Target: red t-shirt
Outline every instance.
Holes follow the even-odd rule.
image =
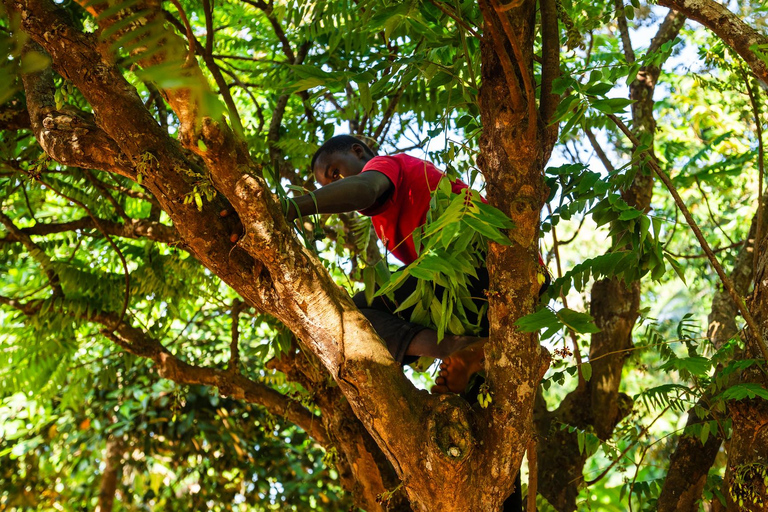
[[[384,245],[393,255],[404,263],[409,264],[418,258],[412,236],[413,232],[425,223],[432,192],[437,188],[439,181],[447,176],[432,164],[423,160],[404,154],[398,154],[391,156],[377,156],[366,163],[362,172],[373,171],[381,172],[389,178],[394,187],[391,195],[385,203],[360,211],[362,215],[370,216],[377,235]],[[468,187],[465,183],[457,180],[452,183],[452,192],[456,193]]]

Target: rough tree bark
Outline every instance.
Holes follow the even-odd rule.
[[[539,491],[555,508],[562,511],[575,510],[586,455],[579,453],[576,434],[557,428],[555,424],[564,423],[582,429],[592,429],[601,440],[609,439],[617,423],[632,410],[630,398],[619,391],[622,370],[632,344],[632,332],[639,313],[640,283],[635,282],[627,286],[619,279],[599,280],[592,286],[590,312],[601,331],[592,335],[589,358],[592,362],[592,378],[567,395],[555,411],[547,411],[542,400],[537,408],[537,433],[545,441],[538,445]],[[661,71],[660,66],[643,66],[630,86],[630,98],[636,101],[632,105],[633,130],[638,137],[644,134],[652,138],[655,128],[653,93]],[[653,191],[653,178],[636,165],[634,183],[621,194],[627,203],[643,212],[649,210]],[[671,10],[660,25],[648,49],[649,53],[657,51],[663,44],[676,38],[685,21],[685,16]],[[635,61],[625,21],[620,26],[627,61]]]
[[[510,491],[531,432],[531,411],[536,387],[544,368],[536,335],[517,333],[512,322],[533,310],[537,290],[536,251],[539,211],[545,197],[541,171],[552,146],[543,145],[534,97],[532,60],[534,2],[530,0],[492,20],[501,25],[515,56],[504,56],[518,67],[528,98],[511,107],[506,100],[510,89],[499,86],[498,60],[488,46],[483,49],[484,78],[481,111],[488,130],[483,140],[490,201],[511,216],[518,228],[511,233],[513,246],[492,248],[488,264],[496,286],[490,291],[492,335],[485,364],[495,401],[487,410],[473,410],[459,396],[433,396],[413,388],[374,331],[313,255],[302,247],[289,228],[245,146],[222,121],[203,116],[199,99],[188,88],[160,91],[180,120],[179,139],[172,139],[155,120],[115,64],[107,43],[94,34],[81,33],[50,0],[5,0],[8,12],[19,17],[22,29],[50,55],[53,69],[79,89],[94,111],[92,118],[81,112],[57,112],[49,77],[26,76],[28,108],[38,141],[59,162],[114,172],[135,180],[140,171],[144,184],[173,222],[187,250],[258,310],[272,315],[288,326],[335,380],[341,393],[388,460],[416,510],[497,510]],[[209,176],[220,195],[200,212],[182,199],[193,191],[190,172],[201,177]],[[167,378],[181,378],[193,371],[161,347],[152,347],[148,356],[165,369]],[[160,62],[182,44],[169,33],[166,52],[154,53],[142,66]],[[92,136],[93,143],[84,154],[68,152],[74,136]],[[110,321],[104,332],[118,343],[130,325]],[[179,72],[205,83],[193,58]],[[212,371],[204,373],[225,391],[228,381],[237,378]],[[228,234],[235,231],[243,234],[233,249]],[[114,22],[114,16],[97,20],[101,29]],[[237,214],[222,218],[217,212],[233,208]],[[76,132],[77,125],[85,126],[85,132]],[[137,346],[124,343],[126,350]]]
[[[532,432],[532,414],[537,385],[548,365],[548,357],[543,356],[535,334],[519,333],[514,326],[515,320],[535,309],[539,216],[548,192],[541,177],[555,137],[545,127],[547,117],[559,99],[545,94],[541,110],[537,115],[532,85],[535,0],[526,0],[501,13],[497,2],[481,0],[480,5],[483,12],[486,38],[481,48],[482,62],[482,84],[479,101],[482,122],[484,129],[480,142],[481,158],[479,163],[487,182],[489,201],[509,215],[517,226],[510,232],[511,246],[491,246],[487,261],[492,287],[488,292],[491,336],[486,349],[486,372],[493,396],[493,405],[479,416],[492,427],[484,441],[487,447],[505,455],[491,468],[491,475],[516,474]],[[542,72],[553,79],[559,64],[559,48],[557,44],[557,52],[548,54]],[[512,490],[507,480],[491,483],[502,496]],[[499,428],[504,422],[512,428]]]

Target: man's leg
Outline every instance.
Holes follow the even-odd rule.
[[[443,358],[436,384],[431,390],[435,393],[445,393],[450,392],[463,393],[471,376],[482,369],[484,357],[482,343],[474,346],[470,346],[453,353],[447,358]],[[490,287],[487,269],[484,267],[477,270],[478,279],[470,279],[469,293],[479,310],[486,301],[485,294]],[[481,329],[479,334],[484,342],[489,335],[489,323],[486,312],[480,322]],[[551,281],[548,273],[544,272],[545,282],[540,286],[539,297],[544,293],[549,286]]]
[[[471,376],[483,368],[484,356],[483,346],[489,335],[489,322],[487,316],[487,301],[486,294],[489,287],[489,277],[486,267],[476,269],[477,278],[469,278],[468,289],[470,297],[478,311],[484,311],[482,318],[469,319],[480,326],[479,337],[475,338],[476,342],[468,346],[463,347],[443,358],[436,384],[432,389],[433,393],[443,394],[448,392],[459,393],[464,393]]]
[[[437,332],[421,325],[408,321],[393,312],[397,307],[386,298],[378,297],[368,306],[364,293],[360,292],[354,296],[353,300],[361,312],[371,323],[377,333],[385,342],[394,359],[402,364],[410,364],[420,357],[429,357],[441,359],[445,359],[450,355],[477,342],[480,338],[468,336],[446,335],[439,344],[437,340]],[[410,317],[410,312],[406,309],[403,316]]]
[[[364,292],[357,293],[353,299],[357,307],[371,323],[377,333],[386,343],[394,359],[403,364],[410,364],[420,357],[430,357],[444,360],[452,354],[478,342],[480,338],[472,336],[464,336],[447,333],[438,344],[436,331],[406,320],[411,317],[413,306],[395,314],[396,309],[415,291],[419,281],[410,275],[394,293],[394,302],[385,296],[375,297],[370,304],[367,303]],[[487,288],[487,270],[478,268],[479,279],[476,286],[471,287],[470,293],[479,310],[486,301],[483,289]],[[482,319],[480,336],[487,336],[487,319]],[[442,296],[442,287],[437,286],[435,291],[438,298]]]

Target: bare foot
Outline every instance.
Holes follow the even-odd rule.
[[[431,392],[437,394],[445,394],[450,392],[457,393],[463,393],[471,376],[483,368],[484,354],[484,343],[488,340],[484,338],[479,341],[453,353],[441,363],[439,375],[436,381],[436,385],[432,387]]]

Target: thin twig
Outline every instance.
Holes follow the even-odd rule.
[[[25,201],[26,205],[30,213],[30,217],[37,223],[38,222],[36,218],[33,210],[30,203],[28,195],[26,189],[26,188],[23,183],[21,188]]]
[[[613,174],[615,171],[615,169],[590,128],[585,126],[584,131],[588,139],[594,150],[601,162],[609,173],[609,174]]]
[[[742,71],[746,87],[752,107],[755,120],[758,143],[758,169],[759,173],[758,186],[758,196],[757,225],[755,239],[753,246],[753,271],[756,275],[762,233],[761,232],[763,212],[763,191],[764,169],[764,150],[762,134],[762,127],[758,99],[759,87],[754,89],[750,86],[749,78],[743,70]]]
[[[743,300],[736,291],[732,282],[723,269],[691,214],[668,175],[663,171],[650,150],[644,150],[645,155],[649,158],[648,162],[651,168],[659,177],[670,192],[678,207],[683,214],[685,218],[724,286],[734,301],[753,334],[756,343],[764,359],[768,362],[768,350],[757,323]],[[640,146],[640,142],[621,120],[612,114],[606,114],[630,140],[636,148]]]
[[[574,241],[579,234],[581,229],[583,226],[586,219],[586,215],[582,216],[578,226],[575,231],[572,237],[566,240],[560,240],[559,242],[559,246],[562,246],[567,245]]]
[[[475,37],[479,39],[482,37],[463,20],[454,13],[448,9],[444,7],[441,3],[435,0],[430,0],[430,2],[445,14],[452,18],[458,24],[473,35]]]
[[[597,482],[607,475],[607,474],[626,454],[639,441],[642,436],[646,434],[659,418],[665,414],[670,407],[668,404],[655,419],[648,425],[643,428],[634,441],[628,445],[610,465],[606,468],[595,478],[587,482],[586,481],[586,486],[590,486]]]
[[[716,220],[711,208],[708,197],[706,193],[701,185],[700,180],[696,175],[694,179],[698,189],[702,195],[708,212],[709,217],[712,222],[731,244],[735,243],[728,234]]]
[[[86,178],[101,192],[102,196],[105,196],[120,217],[127,222],[130,223],[132,219],[128,216],[122,207],[107,189],[104,183],[102,183],[89,169],[83,169]]]
[[[478,90],[478,87],[474,70],[473,62],[470,56],[466,39],[466,35],[464,31],[460,31],[460,36],[464,53],[465,58],[467,63],[467,67],[470,77],[471,82],[474,89]],[[460,11],[460,0],[455,0],[456,9]],[[474,37],[477,37],[476,33]]]
[[[195,57],[195,39],[194,34],[186,14],[183,8],[178,0],[171,0],[171,3],[175,6],[178,11],[186,30],[186,34],[188,41],[188,55],[185,63],[185,67],[189,67],[194,63]]]
[[[245,304],[237,298],[232,300],[231,313],[231,333],[230,358],[227,371],[235,374],[239,373],[239,322],[240,314]]]
[[[582,360],[578,343],[578,339],[573,329],[568,328],[569,336],[571,338],[573,346],[574,356],[576,360],[578,376],[578,388],[582,389],[586,387],[586,380],[583,375],[582,370]],[[555,257],[559,280],[562,276],[562,271],[555,225],[552,225],[553,249]],[[567,300],[561,289],[560,297],[565,308],[568,308]],[[551,206],[548,203],[547,206],[551,218],[552,212]]]

